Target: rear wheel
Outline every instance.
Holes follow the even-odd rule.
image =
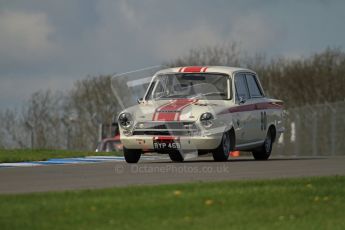
[[[212,152],[213,157],[215,161],[227,161],[229,157],[229,153],[231,149],[231,141],[229,132],[224,132],[222,138],[220,145],[214,150]]]
[[[270,156],[272,150],[273,142],[273,132],[272,128],[270,128],[267,133],[265,140],[262,146],[252,152],[253,155],[255,160],[267,160]]]
[[[139,149],[128,149],[124,147],[123,146],[124,157],[126,162],[129,163],[137,163],[139,160],[141,156],[142,151]]]
[[[180,152],[176,151],[172,151],[168,153],[171,160],[175,162],[183,162],[184,160],[184,159]]]

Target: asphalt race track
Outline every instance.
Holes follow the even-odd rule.
[[[345,175],[345,157],[316,157],[312,158],[308,157],[300,158],[273,158],[267,161],[255,161],[251,158],[238,158],[232,159],[227,162],[213,162],[211,157],[198,158],[181,163],[173,163],[169,160],[164,159],[152,160],[143,160],[138,164],[127,164],[123,161],[80,164],[54,165],[34,167],[18,167],[0,168],[0,193],[27,193],[32,192],[55,191],[102,188],[118,186],[157,184],[166,184],[186,182],[205,181],[217,181],[251,179],[266,179],[296,177],[313,176],[340,175]]]

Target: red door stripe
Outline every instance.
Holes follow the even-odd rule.
[[[219,114],[223,114],[239,112],[244,112],[257,110],[270,109],[280,109],[283,107],[283,103],[281,102],[264,102],[262,103],[258,103],[254,104],[244,105],[233,107],[226,109],[219,113]]]

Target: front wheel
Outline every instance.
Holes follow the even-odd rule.
[[[231,149],[231,143],[230,136],[229,132],[224,132],[222,138],[220,145],[216,149],[212,151],[212,153],[214,160],[219,162],[222,161],[227,161],[229,157],[229,153]]]
[[[137,163],[139,160],[141,156],[141,150],[139,149],[128,149],[124,147],[123,146],[124,157],[126,162],[129,163]]]
[[[252,152],[253,155],[255,160],[267,160],[270,156],[272,150],[273,142],[273,138],[272,129],[269,129],[266,136],[265,140],[262,146]]]
[[[172,151],[168,153],[171,160],[175,162],[183,162],[184,160],[184,159],[180,152],[176,151]]]

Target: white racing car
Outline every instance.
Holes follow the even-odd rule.
[[[148,86],[144,97],[138,100],[138,104],[127,108],[119,114],[118,121],[120,128],[120,138],[123,145],[123,149],[126,162],[131,163],[138,162],[142,153],[146,151],[153,151],[168,154],[173,161],[182,162],[187,154],[192,152],[200,154],[212,153],[215,161],[228,161],[229,152],[234,150],[251,151],[256,160],[267,160],[270,155],[273,143],[284,130],[283,119],[282,101],[266,97],[256,73],[248,69],[217,66],[191,66],[187,67],[170,68],[158,71],[152,78]]]

